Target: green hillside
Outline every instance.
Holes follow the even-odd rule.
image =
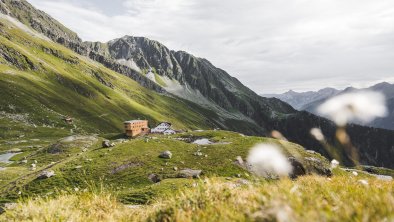
[[[0,95],[1,99],[0,110],[3,117],[12,117],[16,115],[24,115],[26,125],[46,126],[51,127],[72,129],[76,132],[122,132],[122,121],[132,119],[148,119],[152,126],[160,121],[171,121],[178,129],[203,128],[215,126],[209,118],[217,118],[214,113],[177,98],[159,94],[142,87],[131,79],[110,70],[55,43],[35,37],[23,30],[18,28],[13,23],[1,18],[0,24],[2,28],[0,32]],[[67,125],[62,120],[62,116],[72,116],[75,125]]]
[[[2,173],[0,177],[4,185],[0,187],[3,199],[13,199],[19,197],[18,192],[24,197],[32,195],[46,195],[57,190],[71,190],[75,188],[82,190],[89,187],[89,183],[102,183],[116,190],[119,194],[122,201],[129,203],[144,203],[157,195],[152,181],[148,179],[148,175],[155,174],[164,181],[173,180],[183,183],[182,179],[176,179],[181,169],[195,169],[202,170],[203,176],[208,177],[218,176],[223,177],[240,177],[247,178],[251,176],[248,171],[236,164],[236,157],[240,156],[245,160],[250,148],[257,143],[275,143],[281,146],[285,154],[297,158],[305,167],[308,173],[322,174],[324,170],[330,168],[327,160],[319,154],[305,151],[301,146],[287,142],[258,137],[249,137],[236,133],[221,131],[202,131],[170,136],[157,136],[134,139],[129,141],[118,141],[116,146],[112,148],[101,148],[101,139],[94,136],[75,136],[64,138],[41,148],[33,152],[28,151],[22,155],[18,155],[13,158],[15,162],[7,167]],[[53,170],[56,176],[43,180],[35,179],[44,170]],[[199,145],[190,143],[199,138],[206,138],[216,143],[209,145]],[[159,154],[167,150],[172,151],[172,159],[165,159],[159,158]],[[33,171],[29,170],[32,163],[36,163],[37,170]],[[175,182],[174,188],[178,188]]]

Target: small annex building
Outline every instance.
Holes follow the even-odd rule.
[[[152,131],[149,131],[153,134],[162,134],[167,135],[176,134],[176,131],[171,128],[172,124],[168,122],[163,122],[159,124],[154,128],[150,130]]]
[[[130,121],[125,121],[124,124],[125,132],[126,136],[131,137],[133,137],[147,134],[151,131],[150,130],[148,126],[148,121],[146,120],[132,120]]]

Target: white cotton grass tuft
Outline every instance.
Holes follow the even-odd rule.
[[[322,129],[317,128],[313,128],[310,130],[310,134],[317,140],[320,141],[324,141],[325,139],[325,138],[321,130]]]
[[[387,113],[387,109],[385,103],[385,98],[383,94],[379,92],[369,91],[362,91],[358,92],[353,92],[340,95],[332,98],[328,100],[318,107],[317,111],[322,115],[327,117],[334,121],[338,126],[345,126],[349,122],[356,120],[365,123],[367,123],[373,120],[377,117],[384,117]]]
[[[338,167],[339,163],[337,160],[333,159],[331,162],[331,168],[333,169],[337,167]]]
[[[359,183],[365,186],[368,186],[369,184],[367,180],[363,179],[357,181],[359,182]]]
[[[271,144],[258,144],[251,149],[247,158],[247,162],[251,167],[252,171],[257,175],[269,178],[274,177],[278,177],[288,176],[292,171],[292,166],[286,157],[280,150],[280,148],[275,145]]]

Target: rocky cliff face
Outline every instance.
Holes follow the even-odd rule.
[[[125,61],[133,62],[140,69],[149,69],[150,67],[154,67],[159,75],[166,75],[172,78],[179,79],[182,72],[181,68],[177,62],[173,54],[168,48],[156,41],[153,41],[143,37],[132,37],[126,36],[119,39],[113,40],[108,43],[108,50],[110,55],[115,59],[119,61]]]
[[[35,9],[24,0],[0,0],[0,9],[3,13],[7,13],[56,42],[60,43],[80,54],[88,57],[115,71],[134,79],[141,85],[149,89],[164,93],[175,98],[181,97],[190,101],[190,110],[194,107],[204,107],[215,113],[222,124],[223,128],[250,134],[269,135],[271,130],[279,130],[291,141],[296,142],[310,149],[316,150],[324,154],[328,155],[321,145],[314,141],[309,134],[310,129],[314,127],[322,128],[329,141],[334,144],[335,127],[332,122],[305,112],[298,112],[286,103],[274,98],[266,98],[259,96],[223,70],[219,69],[206,60],[181,51],[177,52],[170,50],[159,42],[140,37],[134,37],[128,36],[105,43],[82,42],[78,36],[44,13]],[[372,164],[394,168],[393,157],[394,159],[394,132],[358,126],[348,128],[352,139],[359,151],[363,164]],[[153,69],[155,81],[149,80],[145,75],[148,69]]]
[[[170,50],[166,47],[158,42],[142,37],[137,37],[125,36],[125,37],[110,41],[107,46],[108,52],[113,58],[126,64],[132,64],[130,67],[142,70],[150,68],[154,68],[159,76],[168,82],[164,88],[178,96],[185,98],[202,105],[210,105],[205,102],[210,101],[213,109],[219,107],[224,111],[229,111],[233,110],[248,118],[255,120],[262,120],[266,117],[271,118],[271,116],[293,113],[295,110],[288,105],[275,99],[268,99],[260,97],[237,80],[224,71],[212,65],[208,60],[196,57],[188,53],[181,51],[176,52]],[[204,101],[198,101],[192,96],[188,97],[189,93],[184,91],[191,91],[200,94],[204,97]],[[182,89],[177,91],[174,88]]]

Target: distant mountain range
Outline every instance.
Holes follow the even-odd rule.
[[[379,118],[368,124],[359,122],[357,123],[368,126],[387,129],[394,130],[394,84],[383,82],[367,88],[359,88],[349,87],[343,90],[339,90],[332,88],[325,88],[318,91],[296,92],[291,90],[285,93],[281,94],[267,94],[262,96],[277,98],[291,105],[298,110],[304,110],[318,115],[317,107],[323,103],[328,99],[341,94],[349,92],[355,92],[359,91],[368,90],[380,92],[384,94],[386,98],[386,104],[390,113],[385,118]]]

